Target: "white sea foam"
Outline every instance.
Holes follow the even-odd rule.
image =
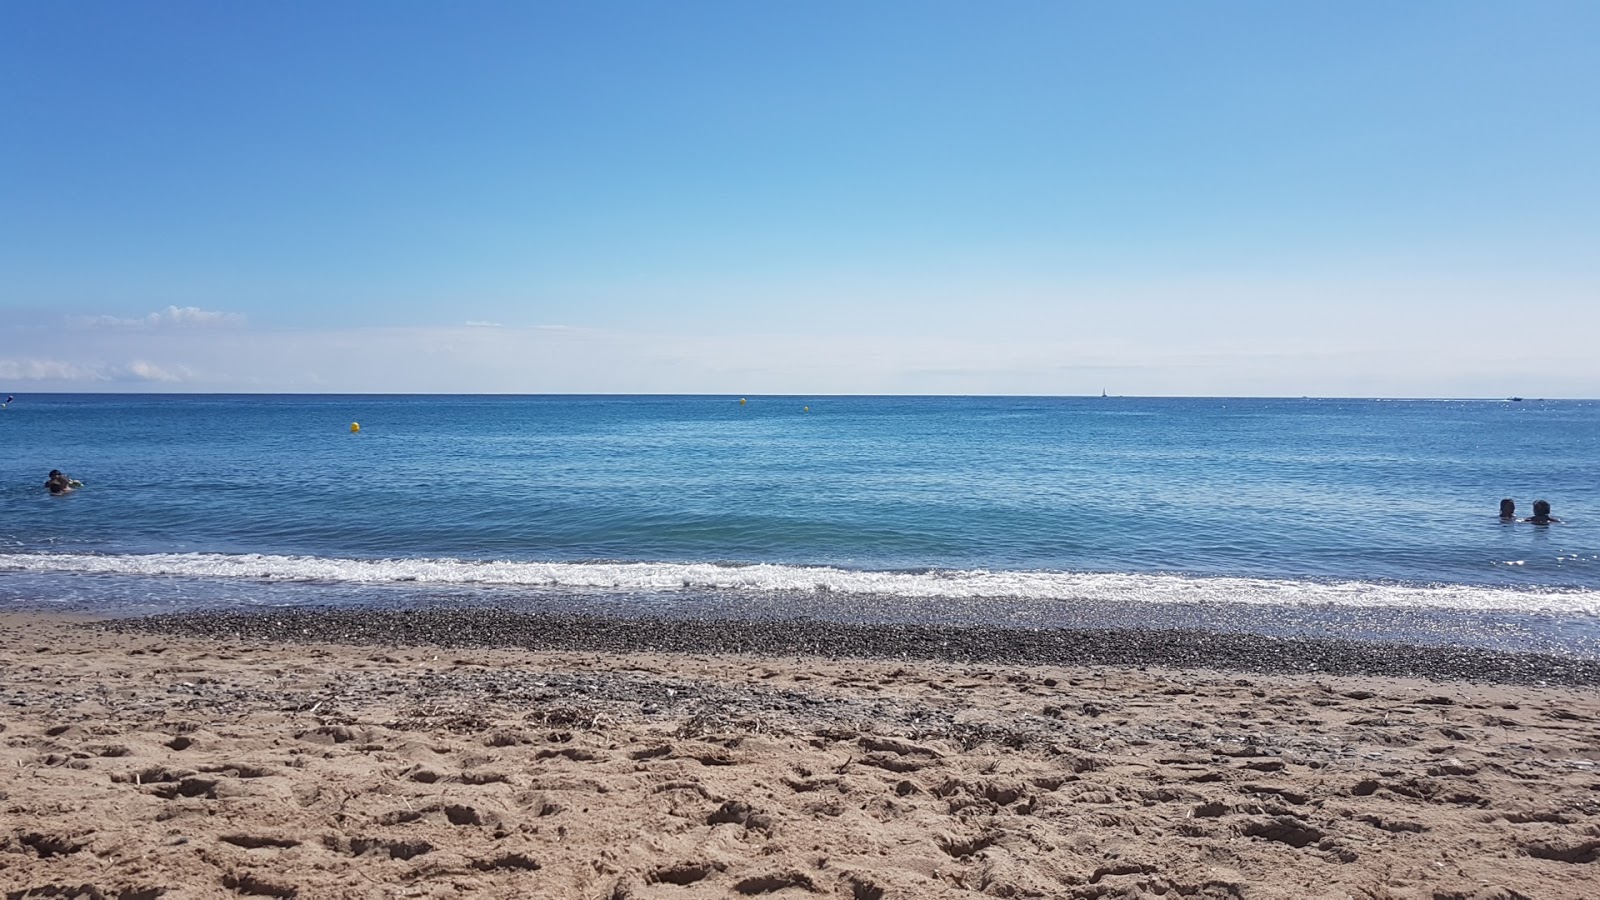
[[[555,563],[448,559],[353,559],[252,554],[161,554],[127,555],[0,553],[0,572],[67,573],[362,585],[515,586],[545,589],[598,589],[639,592],[684,592],[718,590],[749,592],[828,592],[833,595],[930,599],[1014,599],[1036,601],[1272,604],[1298,606],[1413,607],[1600,615],[1600,590],[1515,589],[1455,584],[1417,585],[1355,581],[1313,581],[1159,574],[1041,571],[939,570],[920,572],[889,572],[765,564],[735,565],[667,563]]]

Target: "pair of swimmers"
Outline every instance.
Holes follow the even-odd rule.
[[[74,489],[83,486],[81,482],[70,478],[59,470],[51,470],[45,485],[52,495],[59,495],[67,493]]]
[[[1542,524],[1561,523],[1559,519],[1550,515],[1550,504],[1544,500],[1536,500],[1533,505],[1533,516],[1518,521],[1516,514],[1515,503],[1512,498],[1505,498],[1500,503],[1499,516],[1502,522],[1515,522],[1520,521],[1525,523]]]

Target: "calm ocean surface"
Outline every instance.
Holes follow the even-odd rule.
[[[1454,641],[1595,655],[1600,623],[1600,401],[1547,402],[1086,398],[756,397],[636,396],[226,396],[23,395],[0,415],[0,606],[133,612],[251,605],[490,603],[561,609],[646,608],[657,614],[781,616],[1032,624],[1177,624],[1283,633]],[[1501,496],[1515,497],[1524,516],[1535,498],[1550,499],[1561,526],[1502,525],[1494,513]],[[62,498],[41,487],[49,468],[61,468],[87,486]]]

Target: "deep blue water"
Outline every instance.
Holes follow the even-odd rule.
[[[1587,634],[1600,608],[1600,403],[1239,399],[823,397],[736,397],[24,395],[0,413],[0,602],[134,610],[247,603],[400,602],[434,598],[647,603],[734,607],[775,603],[792,616],[913,606],[937,615],[1050,623],[1092,604],[1221,607],[1224,619],[1247,609],[1439,610],[1541,617],[1566,635]],[[1535,498],[1550,499],[1563,525],[1501,524],[1494,510],[1506,495],[1527,515]],[[87,486],[62,498],[41,487],[48,469],[61,468]]]

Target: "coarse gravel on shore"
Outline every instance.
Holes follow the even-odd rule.
[[[554,614],[483,608],[435,609],[310,609],[172,614],[106,622],[104,627],[166,634],[305,643],[319,642],[361,645],[432,645],[455,648],[508,648],[623,653],[644,651],[934,661],[1024,665],[1145,666],[1284,674],[1403,677],[1513,684],[1600,686],[1600,661],[1553,655],[1470,648],[1314,638],[1289,638],[1183,629],[1087,629],[844,623],[807,620],[729,620]]]

